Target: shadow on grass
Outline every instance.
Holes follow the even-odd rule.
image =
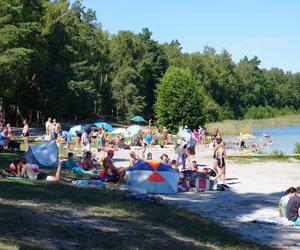
[[[41,209],[36,209],[12,206],[1,206],[0,211],[5,217],[1,217],[0,221],[2,225],[0,229],[1,235],[6,235],[0,239],[9,242],[14,242],[22,248],[39,249],[89,249],[93,248],[110,249],[154,249],[158,246],[164,249],[199,249],[199,244],[175,238],[168,231],[152,226],[145,222],[130,220],[125,218],[121,219],[106,218],[100,215],[86,216],[82,213],[74,214],[70,211],[55,211],[50,213]],[[17,227],[14,223],[18,221]]]
[[[7,169],[9,166],[9,164],[21,157],[24,153],[23,151],[18,151],[20,152],[14,152],[0,153],[0,169]]]
[[[0,198],[8,200],[1,209],[1,213],[6,212],[3,218],[9,218],[9,223],[0,223],[0,232],[10,231],[16,223],[27,229],[18,233],[11,233],[6,240],[19,240],[20,245],[23,241],[28,242],[28,235],[21,232],[28,232],[36,237],[29,241],[35,243],[37,238],[41,240],[52,234],[52,243],[45,243],[59,248],[60,240],[71,247],[76,243],[83,247],[94,247],[131,249],[135,248],[144,249],[201,249],[217,245],[223,249],[247,249],[260,248],[259,246],[248,244],[240,239],[237,235],[209,220],[203,219],[198,215],[188,212],[184,209],[169,205],[157,205],[141,202],[122,201],[123,193],[91,188],[82,188],[56,183],[21,181],[17,182],[3,181],[0,184]],[[44,208],[18,206],[18,200],[39,203]],[[83,212],[83,214],[78,213],[70,212],[70,208]],[[69,220],[57,219],[62,214]],[[108,233],[100,227],[111,228]],[[86,226],[90,224],[99,228],[97,229]],[[46,202],[50,206],[48,210],[46,205],[41,204]],[[85,219],[84,214],[85,213],[91,217]],[[75,221],[83,223],[69,223],[69,221]],[[59,207],[65,207],[60,211]],[[85,225],[82,229],[79,225]]]

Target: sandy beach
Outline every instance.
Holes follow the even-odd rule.
[[[261,220],[269,220],[278,219],[278,203],[284,191],[291,186],[300,186],[300,161],[274,161],[255,162],[247,164],[238,164],[228,160],[227,163],[227,183],[231,189],[224,192],[194,192],[178,193],[174,195],[163,195],[161,196],[166,202],[183,207],[202,216],[213,220],[221,224],[242,235],[245,239],[274,247],[290,249],[300,249],[300,228],[296,228],[291,226],[275,225],[265,223],[261,223]],[[127,166],[129,162],[129,150],[120,150],[115,153],[115,157],[114,161],[117,166]],[[212,166],[212,152],[206,148],[198,152],[196,158],[198,162]],[[151,151],[153,155],[153,159],[157,159],[164,153],[168,154],[172,160],[174,154],[171,147],[162,149],[159,147],[154,147]],[[135,148],[135,152],[139,155],[141,154],[141,148]],[[228,151],[228,155],[235,154],[234,151]]]

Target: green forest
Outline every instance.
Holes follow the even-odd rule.
[[[229,52],[225,50],[219,53],[213,48],[208,46],[194,53],[184,53],[178,40],[162,44],[152,38],[152,32],[146,27],[137,34],[130,31],[120,31],[116,34],[109,34],[101,24],[101,20],[97,20],[95,11],[84,7],[80,0],[71,5],[67,0],[48,1],[44,0],[0,0],[0,98],[7,120],[14,124],[27,117],[30,123],[41,123],[49,116],[57,118],[62,121],[78,120],[92,118],[103,115],[124,119],[140,114],[146,118],[154,118],[159,124],[173,127],[172,123],[194,125],[227,119],[260,118],[273,117],[277,115],[295,113],[300,109],[300,73],[285,72],[280,68],[264,69],[260,67],[260,61],[258,57],[249,58],[246,56],[237,63],[233,61]]]

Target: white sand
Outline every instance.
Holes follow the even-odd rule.
[[[164,195],[162,196],[167,202],[181,206],[186,208],[190,211],[197,213],[205,217],[212,219],[234,231],[239,232],[243,238],[271,246],[282,248],[295,249],[300,249],[300,228],[286,226],[258,224],[251,221],[262,218],[271,218],[278,215],[277,209],[279,200],[282,195],[283,191],[291,186],[300,186],[300,162],[296,161],[291,162],[275,161],[257,162],[249,164],[237,164],[227,160],[227,184],[231,187],[230,191],[220,192],[210,192],[198,193],[190,192],[173,195]],[[118,166],[128,166],[129,160],[129,150],[120,150],[115,153],[115,164]],[[211,168],[212,162],[211,151],[206,149],[196,154],[198,162],[208,164]],[[158,147],[154,147],[151,151],[154,159],[158,159],[161,154],[166,153],[173,159],[174,155],[172,150],[167,148],[162,149]],[[141,149],[135,150],[138,155],[141,155]]]

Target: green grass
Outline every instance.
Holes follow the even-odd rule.
[[[82,188],[62,183],[49,183],[41,181],[20,181],[0,180],[0,241],[3,246],[13,249],[19,248],[30,249],[51,249],[55,248],[74,249],[100,248],[107,249],[261,249],[261,246],[245,242],[238,235],[219,225],[181,208],[162,203],[158,205],[141,202],[123,201],[124,193],[92,188]],[[0,162],[2,166],[19,156],[15,154],[0,154]]]
[[[250,155],[244,156],[246,155],[236,156],[227,156],[227,159],[230,160],[234,161],[236,163],[243,164],[247,164],[253,162],[259,162],[275,160],[280,161],[289,161],[292,159],[300,160],[300,156],[295,155],[295,156],[292,157],[281,154],[271,154],[269,155]]]
[[[277,118],[263,119],[259,119],[231,120],[225,120],[221,122],[207,123],[206,127],[208,131],[213,131],[214,128],[219,128],[221,132],[222,135],[236,135],[240,133],[240,132],[245,133],[252,133],[253,129],[256,128],[267,127],[282,126],[286,126],[299,125],[300,123],[300,115],[286,115],[288,116],[277,117]]]

